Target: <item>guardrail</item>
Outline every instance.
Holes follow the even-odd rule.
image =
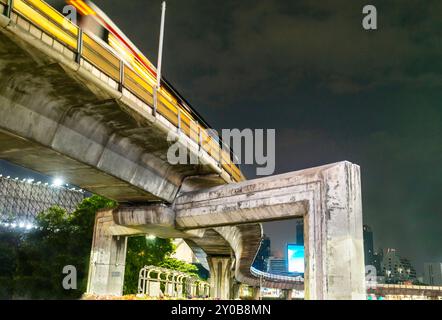
[[[60,13],[42,0],[0,0],[4,7],[3,14],[9,17],[14,13],[23,18],[43,32],[70,49],[75,53],[74,60],[79,64],[82,59],[92,65],[118,84],[118,90],[122,92],[124,88],[130,92],[153,109],[153,100],[154,84],[149,83],[148,79],[128,65],[114,53],[112,49],[97,40],[67,19]],[[203,126],[182,106],[169,95],[162,87],[158,93],[158,101],[157,112],[198,145],[203,150],[218,163],[219,167],[227,173],[233,181],[241,181],[246,179],[234,162],[229,148],[224,145],[220,138],[214,137],[208,132],[209,128]],[[153,110],[152,115],[156,116]]]
[[[251,274],[255,276],[256,277],[265,279],[265,280],[282,282],[289,283],[304,283],[304,280],[302,276],[287,276],[274,274],[266,272],[264,272],[253,267],[250,268]]]
[[[157,297],[164,296],[180,298],[192,297],[193,298],[208,298],[210,295],[210,287],[209,283],[189,274],[173,270],[155,266],[145,266],[139,271],[138,288],[138,294],[142,295],[146,295],[150,297]]]

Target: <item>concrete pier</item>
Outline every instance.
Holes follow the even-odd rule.
[[[233,260],[229,257],[221,256],[209,256],[208,260],[210,271],[210,283],[212,290],[211,296],[216,299],[227,300],[233,298],[233,284],[232,264]]]
[[[87,294],[100,295],[110,295],[121,296],[123,292],[126,252],[127,246],[127,236],[117,236],[113,235],[109,232],[109,228],[113,223],[112,211],[107,210],[98,212],[96,216],[90,262],[87,290]]]

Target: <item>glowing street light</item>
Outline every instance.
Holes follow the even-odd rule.
[[[59,187],[63,185],[64,183],[64,181],[60,178],[56,178],[53,180],[53,184],[51,184],[55,187]]]

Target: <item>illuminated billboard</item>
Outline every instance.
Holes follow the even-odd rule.
[[[288,244],[287,247],[288,272],[295,273],[299,273],[303,274],[304,272],[304,245]]]

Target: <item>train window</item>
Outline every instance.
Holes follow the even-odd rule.
[[[100,24],[93,15],[88,15],[86,16],[81,16],[79,20],[79,24],[80,26],[83,30],[93,34],[101,39],[107,43],[109,43],[109,31]]]

